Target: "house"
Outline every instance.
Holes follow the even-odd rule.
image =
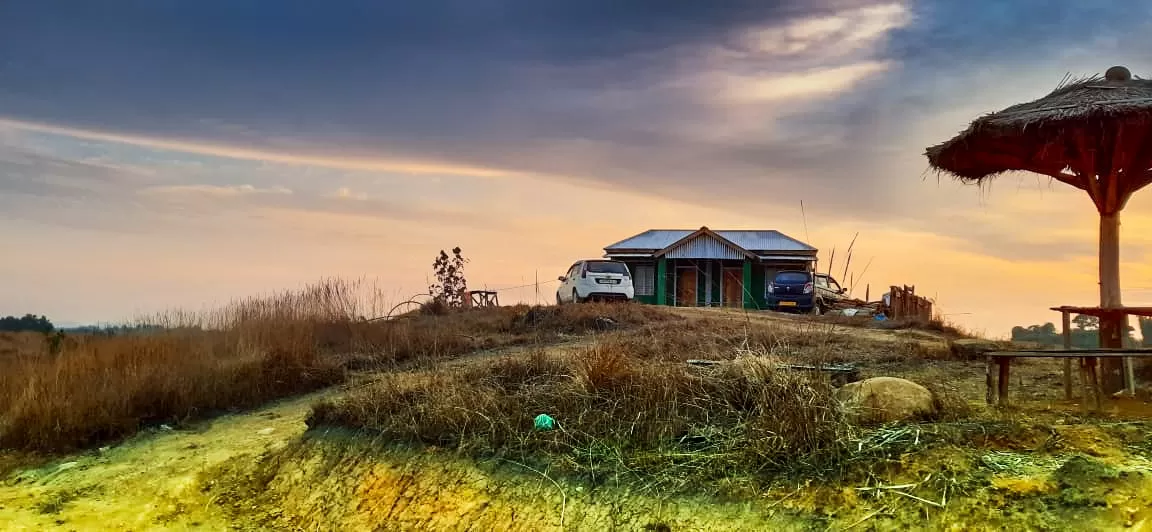
[[[621,261],[627,264],[633,277],[636,301],[652,304],[680,306],[720,306],[744,308],[765,308],[765,288],[780,270],[814,270],[818,249],[774,230],[711,230],[703,226],[698,230],[649,230],[605,247],[604,257]]]

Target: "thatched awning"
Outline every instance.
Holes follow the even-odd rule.
[[[1104,78],[1094,77],[1065,83],[1045,97],[980,117],[958,136],[925,150],[930,163],[936,169],[965,181],[979,182],[1007,171],[1028,171],[1043,174],[1089,192],[1095,199],[1109,192],[1123,198],[1152,181],[1152,92],[1152,80],[1134,79],[1124,67],[1113,67]],[[1097,182],[1110,177],[1118,181],[1114,191],[1105,191]]]

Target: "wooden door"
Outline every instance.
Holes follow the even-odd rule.
[[[727,307],[742,307],[743,303],[743,268],[724,268],[722,284],[723,288],[723,299],[722,304]]]
[[[695,268],[679,268],[677,277],[676,288],[676,306],[697,306],[697,272]]]

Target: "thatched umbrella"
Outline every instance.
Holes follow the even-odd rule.
[[[1126,67],[1116,66],[1107,70],[1105,76],[1066,81],[1049,95],[1031,102],[1019,104],[976,119],[967,130],[950,140],[927,149],[926,154],[933,167],[966,182],[981,183],[1006,171],[1028,171],[1042,174],[1087,192],[1100,214],[1099,258],[1100,307],[1122,308],[1119,274],[1119,214],[1132,194],[1152,182],[1152,80],[1135,79]],[[1121,347],[1126,333],[1126,317],[1101,318],[1101,347]],[[1108,388],[1117,389],[1118,367],[1107,368]]]

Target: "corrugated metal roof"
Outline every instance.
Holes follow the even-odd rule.
[[[811,262],[816,260],[816,257],[812,256],[779,255],[757,255],[761,260],[776,261],[788,261]]]
[[[745,255],[743,251],[732,246],[709,234],[704,234],[680,244],[668,251],[665,257],[676,259],[680,258],[687,259],[743,259]]]
[[[620,249],[647,249],[656,250],[663,249],[670,245],[694,232],[693,230],[649,230],[606,247],[605,250]]]
[[[797,240],[775,230],[719,230],[714,232],[724,238],[749,251],[817,251],[814,247]],[[617,249],[647,249],[656,250],[663,249],[694,232],[693,230],[649,230],[606,247],[606,251]]]
[[[774,230],[735,230],[733,231],[714,231],[719,235],[750,251],[815,251],[814,247]]]

